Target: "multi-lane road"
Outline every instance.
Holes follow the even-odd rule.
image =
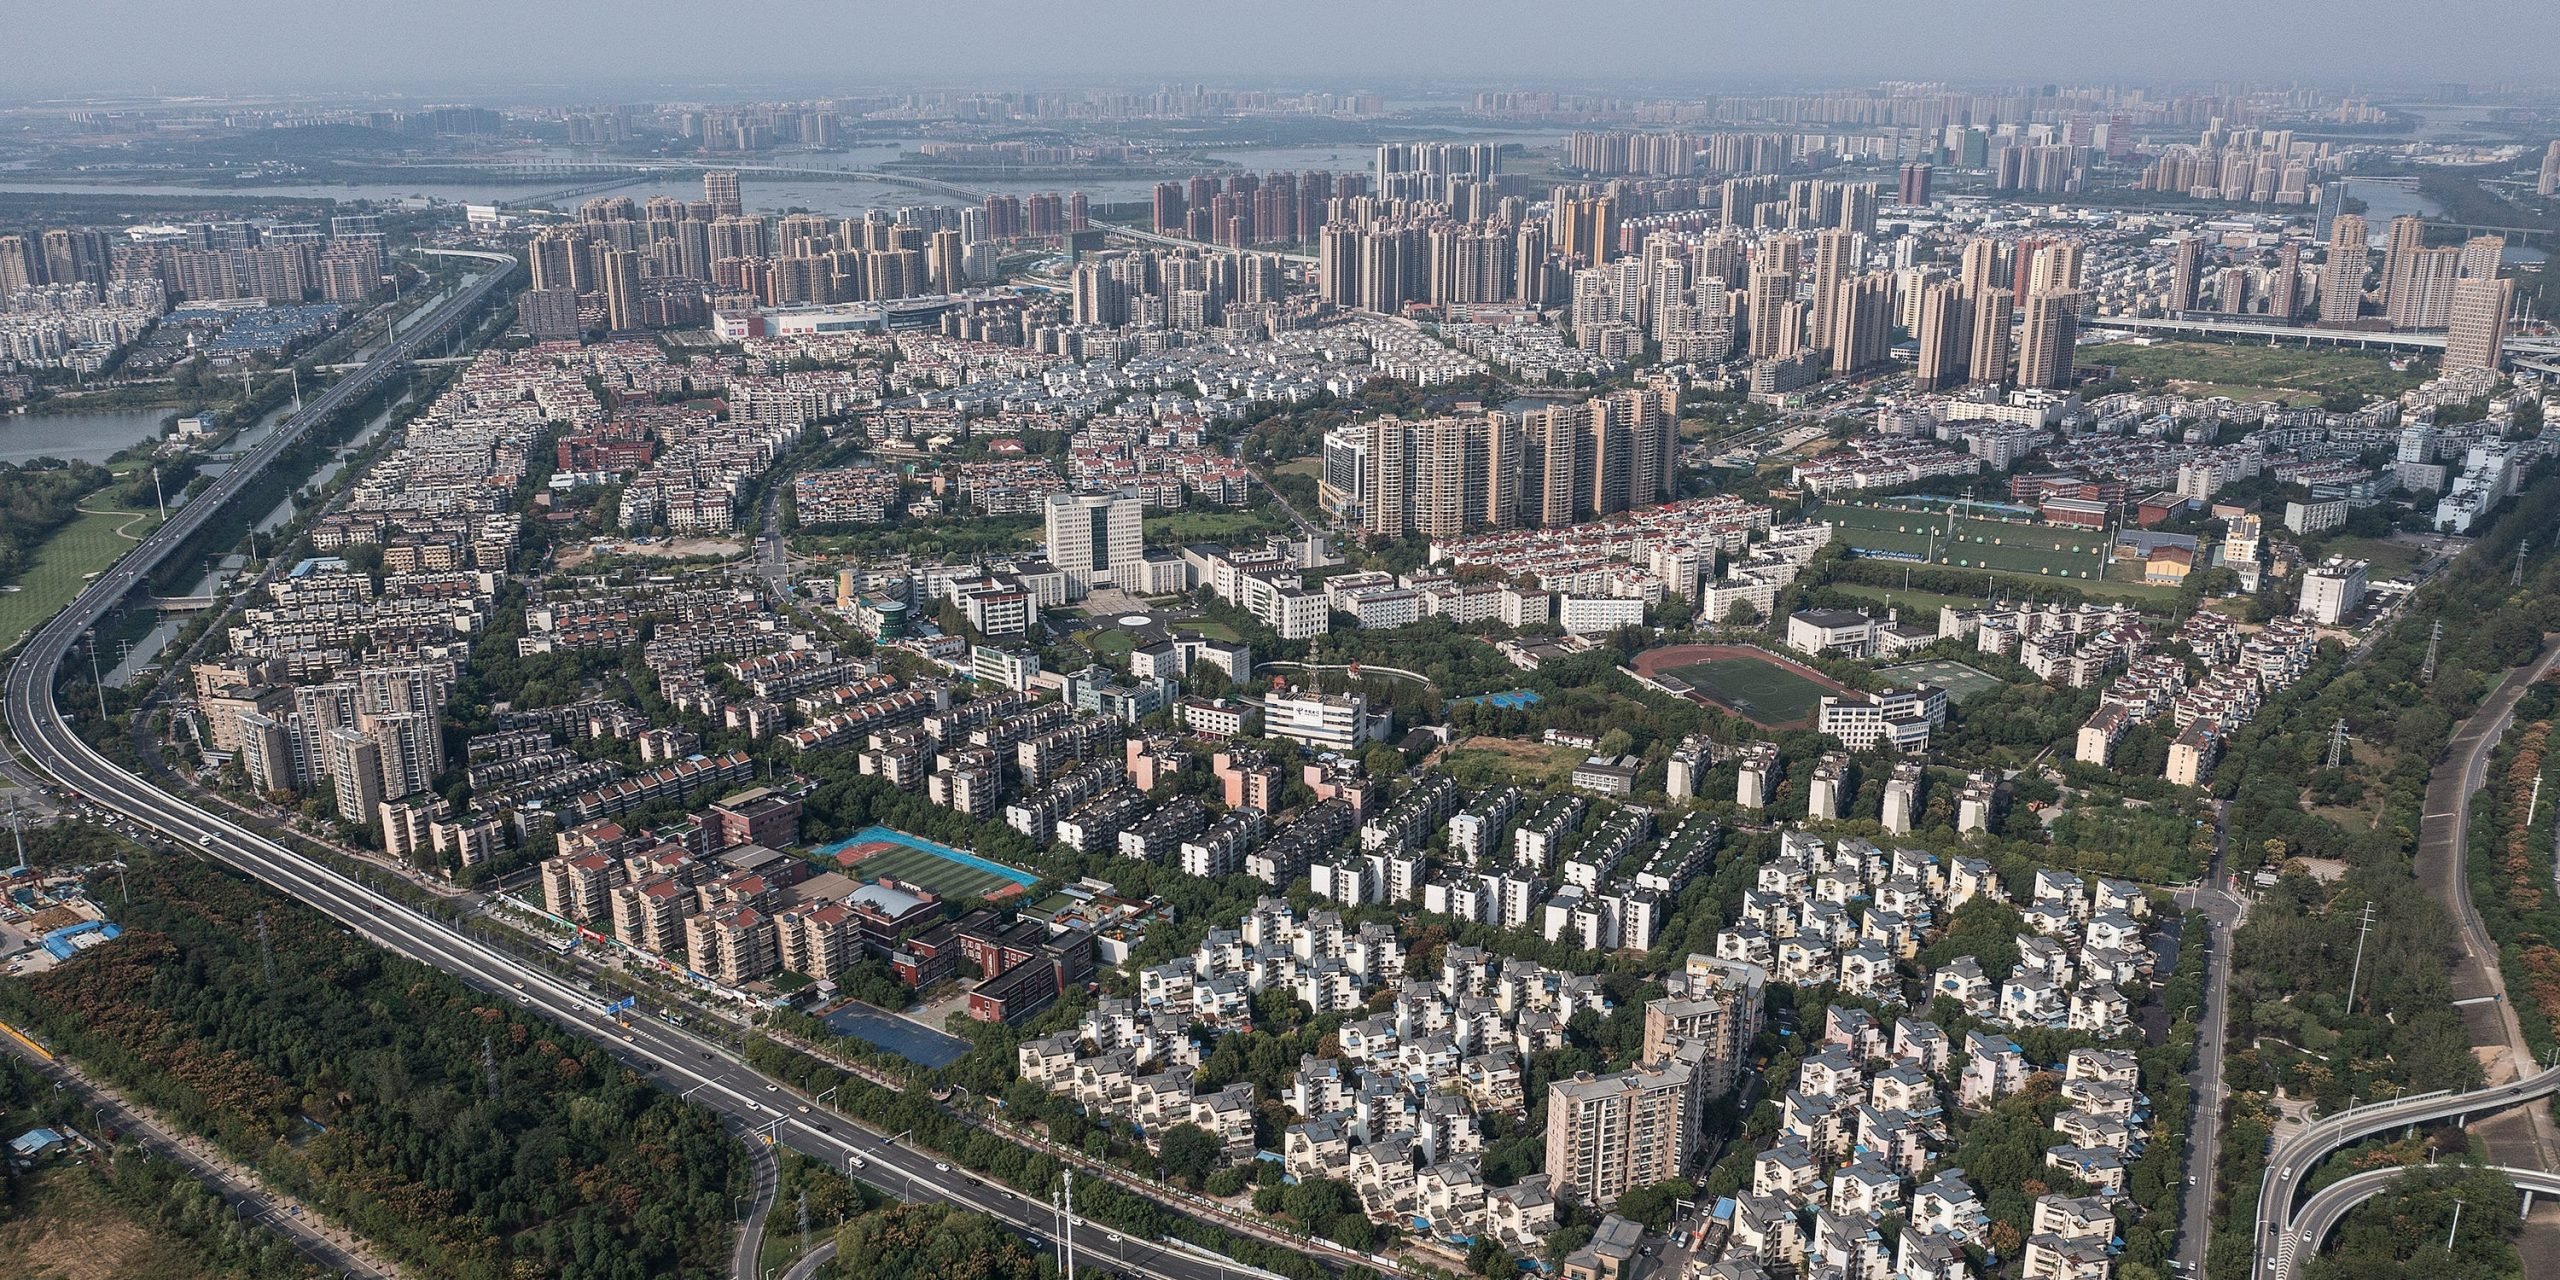
[[[540,967],[487,944],[245,826],[175,797],[110,760],[79,737],[53,696],[57,675],[70,650],[168,555],[307,429],[377,387],[399,363],[444,335],[516,267],[511,257],[492,254],[484,271],[433,313],[413,321],[400,338],[285,423],[32,636],[8,671],[0,700],[9,728],[30,761],[72,793],[252,876],[392,952],[455,975],[468,986],[599,1041],[623,1063],[718,1115],[747,1141],[785,1146],[907,1199],[943,1200],[987,1213],[1045,1245],[1056,1224],[1050,1209],[868,1130],[749,1068],[722,1045],[645,1018],[625,1026],[603,1014],[597,997]],[[1107,1269],[1167,1280],[1216,1280],[1245,1270],[1234,1263],[1169,1251],[1087,1222],[1072,1227],[1080,1258],[1112,1259]]]
[[[2190,1183],[2183,1204],[2178,1254],[2193,1274],[2202,1274],[2210,1244],[2213,1200],[2218,1167],[2221,1111],[2226,1090],[2224,1074],[2232,938],[2242,917],[2240,899],[2222,888],[2228,843],[2227,802],[2214,803],[2214,850],[2205,873],[2195,886],[2178,894],[2179,905],[2206,914],[2206,926],[2201,936],[2181,939],[2181,945],[2203,947],[2208,966],[2199,1014],[2195,1066],[2188,1076],[2192,1090],[2191,1128],[2187,1159]]]

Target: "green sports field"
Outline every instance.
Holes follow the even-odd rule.
[[[848,868],[848,873],[867,881],[887,877],[924,888],[947,901],[988,896],[1015,886],[1015,882],[1005,877],[956,863],[929,852],[910,848],[898,848],[866,856]]]
[[[1713,659],[1663,671],[1716,701],[1765,726],[1776,727],[1813,720],[1818,710],[1820,698],[1831,690],[1799,674],[1769,662],[1745,657]]]
[[[1961,516],[1950,521],[1943,510],[1846,504],[1825,505],[1818,517],[1838,528],[1843,541],[1854,550],[1911,558],[1926,557],[1929,563],[1945,567],[1983,569],[2039,577],[2096,580],[2105,576],[2108,546],[2104,532],[2032,522]]]

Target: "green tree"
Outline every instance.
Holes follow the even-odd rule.
[[[1197,1190],[1206,1178],[1223,1164],[1223,1145],[1217,1137],[1198,1125],[1182,1122],[1167,1129],[1160,1138],[1159,1161],[1168,1175]]]

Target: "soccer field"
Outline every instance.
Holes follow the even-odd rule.
[[[2108,546],[2103,532],[2040,523],[1959,516],[1951,521],[1942,510],[1834,504],[1824,507],[1819,518],[1836,526],[1844,543],[1856,550],[1959,568],[1987,569],[2036,576],[2094,580],[2104,576]]]
[[[1676,678],[1707,697],[1768,728],[1812,721],[1818,710],[1820,697],[1831,691],[1817,682],[1769,662],[1751,658],[1721,658],[1665,670],[1662,674]]]
[[[886,877],[923,888],[947,900],[997,896],[1019,891],[1036,880],[1031,874],[885,828],[873,826],[821,851],[830,855],[851,849],[863,855],[845,867],[845,873],[866,881]]]

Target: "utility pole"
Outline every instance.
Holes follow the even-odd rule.
[[[2448,1254],[2452,1252],[2458,1231],[2461,1214],[2464,1202],[2460,1197],[2455,1197],[2455,1209],[2449,1229],[2446,1247]]]
[[[108,720],[109,716],[103,690],[103,681],[99,671],[98,645],[96,632],[92,630],[89,635],[89,648],[93,673],[93,688],[97,694],[99,719],[103,726]]]
[[[167,518],[165,495],[162,486],[160,469],[155,463],[152,469],[155,488],[155,498],[157,502],[161,519],[164,523]]]
[[[2528,828],[2538,810],[2538,799],[2543,780],[2541,776],[2537,773],[2529,800],[2527,823]]]
[[[17,797],[13,791],[11,798],[8,819],[15,841],[16,861],[12,874],[23,874],[28,868],[23,842],[23,819],[17,803]]]
[[[2361,962],[2372,921],[2373,904],[2369,899],[2362,909],[2358,943],[2347,996],[2347,1010],[2353,1013],[2355,994],[2360,982]]]
[[[2429,644],[2420,674],[2422,683],[2431,683],[2435,675],[2443,628],[2441,618],[2433,622]]]
[[[1070,1165],[1064,1171],[1063,1203],[1065,1220],[1059,1238],[1064,1265],[1064,1280],[1074,1280],[1075,1259],[1073,1230],[1075,1223],[1072,1194],[1073,1188],[1073,1173]]]
[[[256,921],[265,981],[270,988],[276,984],[277,974],[270,933],[266,915],[262,910],[256,917]]]

